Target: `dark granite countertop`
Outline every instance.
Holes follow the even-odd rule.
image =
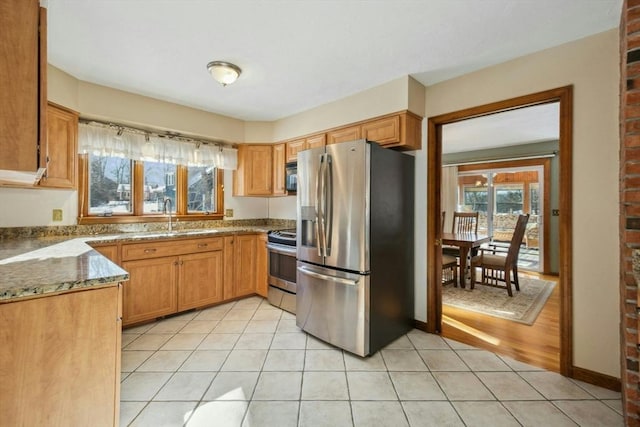
[[[99,243],[147,241],[206,236],[266,232],[277,227],[255,226],[242,226],[240,227],[223,227],[215,229],[203,229],[181,230],[170,233],[166,232],[148,232],[82,236],[55,236],[6,239],[0,241],[0,303],[33,296],[105,285],[128,280],[129,276],[127,272],[90,247],[91,242]]]

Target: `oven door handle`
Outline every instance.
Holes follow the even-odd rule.
[[[275,246],[277,245],[267,243],[266,247],[270,251],[281,255],[290,256],[295,258],[297,254],[296,248],[294,247],[287,247]]]

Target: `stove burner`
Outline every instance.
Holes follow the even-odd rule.
[[[285,230],[278,230],[270,231],[267,236],[268,242],[286,245],[295,247],[297,243],[296,240],[296,229],[287,229]]]

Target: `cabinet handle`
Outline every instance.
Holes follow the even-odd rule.
[[[206,243],[200,243],[196,246],[199,248],[204,248],[208,246],[208,244]]]
[[[146,249],[145,248],[144,253],[155,253],[156,251],[156,249],[155,248],[149,248],[151,249]]]

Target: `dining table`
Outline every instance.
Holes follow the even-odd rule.
[[[457,246],[460,250],[460,266],[459,283],[461,288],[465,288],[466,275],[468,260],[468,256],[472,249],[480,247],[483,244],[491,241],[491,236],[485,234],[475,233],[456,233],[442,232],[442,245]]]

